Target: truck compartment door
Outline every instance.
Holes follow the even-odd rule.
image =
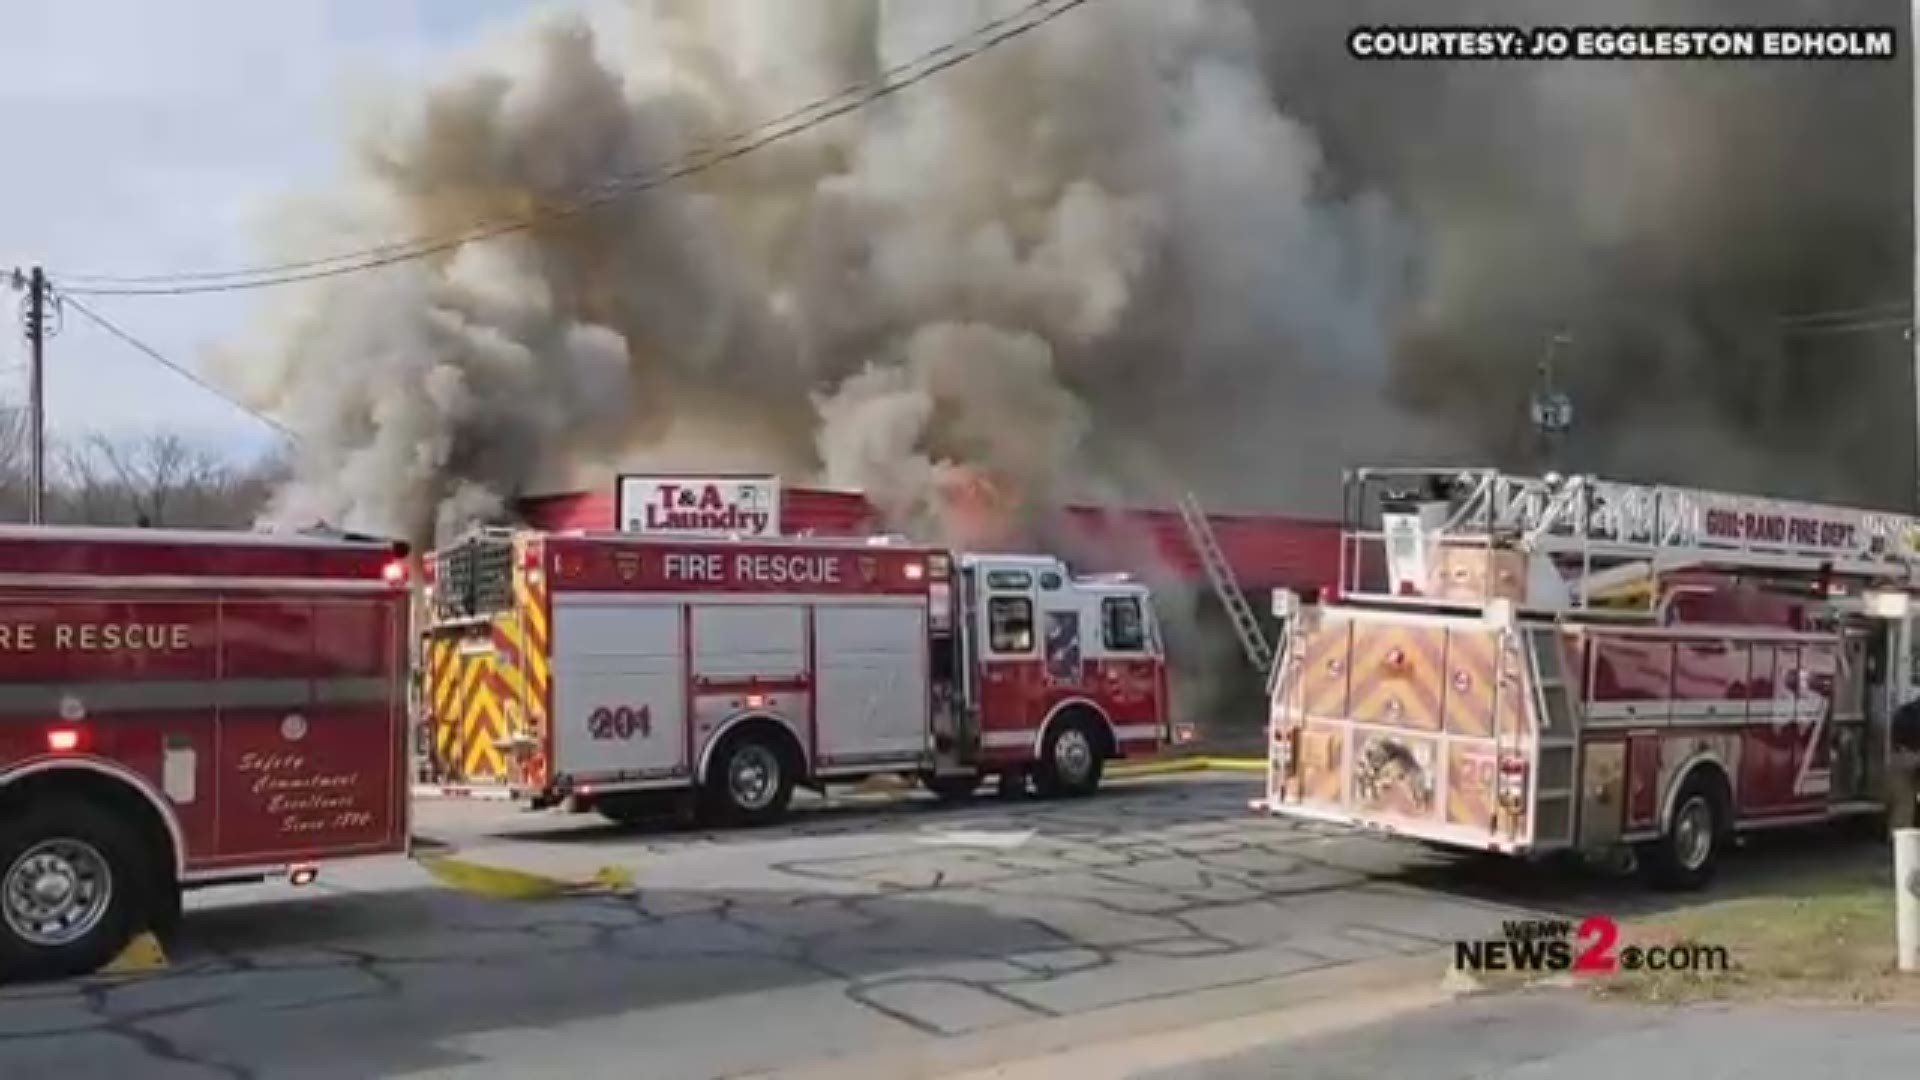
[[[247,864],[403,850],[406,844],[407,750],[404,661],[407,654],[404,598],[302,600],[226,599],[221,602],[218,857],[227,864]]]
[[[820,765],[831,765],[839,759],[919,755],[929,748],[926,611],[921,605],[824,605],[814,609],[814,670]]]
[[[612,780],[684,775],[686,762],[686,680],[683,607],[675,604],[572,605],[556,602],[550,639],[554,658],[552,667],[554,775]]]

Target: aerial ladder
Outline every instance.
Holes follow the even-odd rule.
[[[1270,673],[1274,663],[1274,652],[1232,569],[1218,543],[1210,521],[1193,494],[1187,493],[1179,501],[1179,508],[1190,540],[1232,624],[1243,651],[1251,665],[1263,675]]]
[[[1348,507],[1353,511],[1377,504],[1394,591],[1430,603],[1416,579],[1427,579],[1441,556],[1475,548],[1518,552],[1527,558],[1527,606],[1584,609],[1602,597],[1675,570],[1698,569],[1817,576],[1901,589],[1920,587],[1920,519],[1890,512],[1793,501],[1674,486],[1606,480],[1584,475],[1532,477],[1488,469],[1386,469],[1358,469],[1348,473]],[[1362,592],[1350,567],[1342,570],[1348,591]]]

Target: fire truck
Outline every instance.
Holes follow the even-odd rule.
[[[1269,680],[1270,756],[1263,810],[1293,818],[1356,825],[1449,848],[1519,855],[1627,856],[1659,886],[1684,889],[1705,884],[1728,845],[1742,832],[1882,812],[1890,713],[1916,693],[1910,601],[1920,563],[1920,521],[1895,514],[1579,476],[1524,477],[1492,470],[1363,469],[1347,473],[1341,578],[1315,598],[1275,593],[1274,612],[1288,623],[1284,651]]]
[[[679,793],[716,818],[758,823],[782,815],[796,785],[814,788],[886,774],[911,775],[942,798],[965,797],[991,776],[1031,783],[1045,795],[1079,796],[1096,790],[1108,759],[1154,752],[1168,740],[1168,678],[1149,590],[1124,576],[1077,577],[1052,556],[968,555],[891,540],[678,538],[616,533],[485,530],[468,535],[428,559],[427,690],[433,757],[447,783],[500,785],[533,807],[595,812],[621,823],[657,810],[661,793]]]
[[[180,916],[181,890],[284,875],[298,885],[313,881],[320,860],[406,852],[409,842],[405,693],[408,602],[404,546],[336,533],[257,534],[138,529],[0,527],[0,917],[0,981],[87,973],[111,959],[142,928],[164,929]]]

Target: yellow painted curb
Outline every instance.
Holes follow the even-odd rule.
[[[150,932],[142,932],[131,939],[119,954],[98,972],[104,975],[121,975],[144,974],[166,970],[169,965],[163,949],[155,935]]]
[[[1118,777],[1164,775],[1169,774],[1206,771],[1207,765],[1205,759],[1191,758],[1159,761],[1123,762],[1114,764],[1107,771],[1107,775]]]
[[[894,773],[871,775],[855,785],[854,791],[872,793],[894,792],[910,790],[917,786],[915,782],[903,778]]]
[[[1266,773],[1269,764],[1265,759],[1251,758],[1206,758],[1206,766],[1209,770],[1239,772]]]
[[[620,867],[602,867],[587,879],[571,881],[519,870],[485,865],[451,857],[452,856],[421,856],[419,863],[442,884],[460,891],[495,899],[512,900],[541,900],[601,893],[632,893],[634,886],[632,872]]]
[[[1194,772],[1219,771],[1264,773],[1268,763],[1260,759],[1232,758],[1185,758],[1156,761],[1122,762],[1112,765],[1107,771],[1109,776],[1125,778]]]

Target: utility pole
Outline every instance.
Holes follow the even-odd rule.
[[[47,318],[49,288],[42,268],[36,266],[26,273],[16,268],[11,275],[11,284],[16,291],[25,291],[23,318],[23,328],[30,347],[30,449],[29,522],[36,525],[44,523],[44,382],[43,375],[44,341],[48,333]]]
[[[30,271],[29,284],[27,330],[30,346],[30,415],[31,439],[29,523],[36,525],[44,524],[44,391],[43,366],[46,319],[46,280],[42,268],[36,266]]]

